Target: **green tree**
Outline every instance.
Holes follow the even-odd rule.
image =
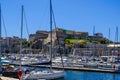
[[[30,46],[30,43],[27,41],[22,41],[23,48],[26,48]]]

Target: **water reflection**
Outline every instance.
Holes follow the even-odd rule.
[[[66,71],[66,74],[64,80],[120,80],[120,74],[104,73],[92,72],[75,71]]]

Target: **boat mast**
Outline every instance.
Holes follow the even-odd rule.
[[[1,26],[2,28],[1,23],[1,3],[0,5],[0,67],[2,65],[1,62],[2,53],[1,49],[2,51],[1,46],[2,39],[1,36],[1,29],[2,31]]]
[[[21,13],[21,32],[20,45],[20,69],[21,67],[21,63],[22,51],[22,42],[23,30],[23,14],[24,6],[22,4],[21,8],[22,12]]]
[[[111,34],[110,35],[111,31],[109,27],[109,36],[108,34],[109,39],[110,40]],[[109,42],[110,45],[110,41],[109,41]]]
[[[116,41],[118,45],[118,27],[116,27]],[[118,47],[118,46],[117,45],[117,47]]]
[[[95,48],[94,37],[92,40],[92,53],[94,57],[95,55]],[[93,26],[93,38],[95,35],[95,26]]]
[[[110,36],[111,31],[109,27],[108,37],[108,41],[109,39],[108,45],[110,45],[110,38],[111,34]],[[110,48],[108,46],[108,54],[107,55],[109,59],[110,54],[109,56],[110,52]]]
[[[118,25],[116,28],[116,49],[114,50],[117,50],[117,55],[116,53],[118,59],[119,54],[118,56],[119,53],[118,46]]]
[[[93,26],[93,37],[95,34],[95,26]]]
[[[50,60],[52,63],[52,1],[50,0]],[[52,68],[52,64],[51,63],[50,68]]]

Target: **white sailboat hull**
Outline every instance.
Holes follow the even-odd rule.
[[[27,73],[24,77],[23,75],[23,79],[56,79],[64,77],[64,71],[51,70],[53,71],[47,70],[49,71],[45,70],[47,71],[33,71],[28,74]]]

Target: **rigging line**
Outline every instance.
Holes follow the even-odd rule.
[[[27,21],[28,23],[26,15],[25,8],[23,10],[23,14],[25,22],[27,33],[29,39],[29,34],[30,36],[29,32],[28,25]],[[32,55],[32,47],[33,43],[31,41],[29,46],[28,47],[30,48],[30,52]]]
[[[40,29],[41,27],[41,26],[45,26],[46,22],[46,17],[48,17],[47,14],[48,12],[49,14],[48,9],[48,4],[46,4],[45,8],[41,11],[44,12],[40,15],[40,19],[41,17],[42,22],[40,22]]]
[[[5,36],[8,37],[7,35],[7,31],[4,19],[2,12],[1,13],[1,18],[3,25],[4,30],[5,32]],[[9,45],[6,39],[7,45],[7,49],[9,46]]]
[[[58,38],[58,34],[59,34],[57,30],[56,30],[56,34],[58,45],[58,49],[60,50],[60,54],[62,65],[64,71],[64,65],[62,56],[60,48],[60,43]],[[56,29],[57,29],[55,18],[53,10],[53,7],[52,9],[53,21],[55,28]]]
[[[7,37],[7,33],[6,26],[5,24],[3,15],[1,14],[2,21],[5,32],[6,37]]]
[[[27,21],[25,10],[24,8],[23,12],[25,23],[28,36],[29,38],[29,33]]]

